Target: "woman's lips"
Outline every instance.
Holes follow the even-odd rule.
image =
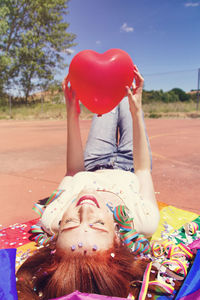
[[[100,208],[100,207],[96,199],[93,195],[85,195],[81,197],[78,201],[76,205],[77,206],[85,204],[83,203],[88,204],[93,205],[99,208]],[[85,201],[87,200],[89,200],[88,203]],[[84,201],[86,202],[82,203]]]

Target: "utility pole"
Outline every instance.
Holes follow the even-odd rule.
[[[12,116],[12,97],[13,96],[9,95],[9,109],[10,119]]]
[[[197,91],[197,104],[196,109],[198,112],[199,106],[199,98],[200,94],[199,96],[200,92],[200,67],[198,70],[198,76]]]
[[[45,112],[44,111],[44,97],[45,96],[41,95],[41,113]]]

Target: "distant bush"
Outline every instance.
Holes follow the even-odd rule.
[[[190,99],[190,95],[184,92],[182,89],[178,88],[175,88],[170,91],[177,95],[180,101],[189,101]]]
[[[3,107],[8,105],[8,102],[6,98],[4,97],[5,98],[0,98],[0,106]]]
[[[162,89],[157,91],[153,90],[148,91],[144,90],[143,93],[143,103],[147,103],[146,104],[153,102],[159,102],[170,103],[180,101],[182,102],[187,101],[194,100],[192,95],[185,93],[182,89],[176,88],[173,89],[167,92],[164,92]]]
[[[151,118],[161,118],[162,116],[162,114],[151,112],[148,117]]]
[[[177,94],[172,91],[167,92],[163,92],[163,90],[156,91],[152,90],[153,91],[144,91],[143,94],[143,103],[147,103],[146,104],[153,102],[161,102],[168,103],[175,102],[179,101],[179,98]]]

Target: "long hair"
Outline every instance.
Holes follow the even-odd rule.
[[[18,282],[17,283],[18,299],[22,300],[29,299],[47,299],[59,297],[69,294],[77,290],[81,292],[98,294],[110,296],[123,297],[127,297],[130,290],[130,282],[134,280],[142,280],[142,279],[148,260],[136,258],[126,246],[116,245],[112,248],[105,251],[99,251],[91,255],[83,255],[79,253],[66,253],[61,255],[60,253],[52,253],[51,247],[46,247],[41,249],[27,260],[20,268],[17,273]]]

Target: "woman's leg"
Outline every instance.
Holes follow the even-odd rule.
[[[128,98],[126,97],[120,102],[119,107],[119,115],[118,124],[120,136],[117,155],[117,161],[116,161],[118,168],[120,168],[126,170],[134,171],[134,166],[133,149],[134,145],[133,144],[133,133],[134,135],[132,124],[132,118],[130,113],[129,106]],[[152,163],[152,158],[150,146],[148,136],[146,131],[147,142],[148,140],[149,153],[151,160],[151,165]]]
[[[133,135],[132,122],[132,118],[130,113],[129,108],[128,98],[126,97],[120,102],[119,107],[119,116],[118,120],[119,136],[119,140],[116,163],[117,167],[121,169],[133,171]]]
[[[118,112],[119,108],[117,107],[110,112],[105,114],[98,118],[97,115],[94,115],[86,146],[84,155],[85,169],[89,171],[94,169],[103,167],[112,168],[114,164],[116,158],[117,148],[117,132]]]

